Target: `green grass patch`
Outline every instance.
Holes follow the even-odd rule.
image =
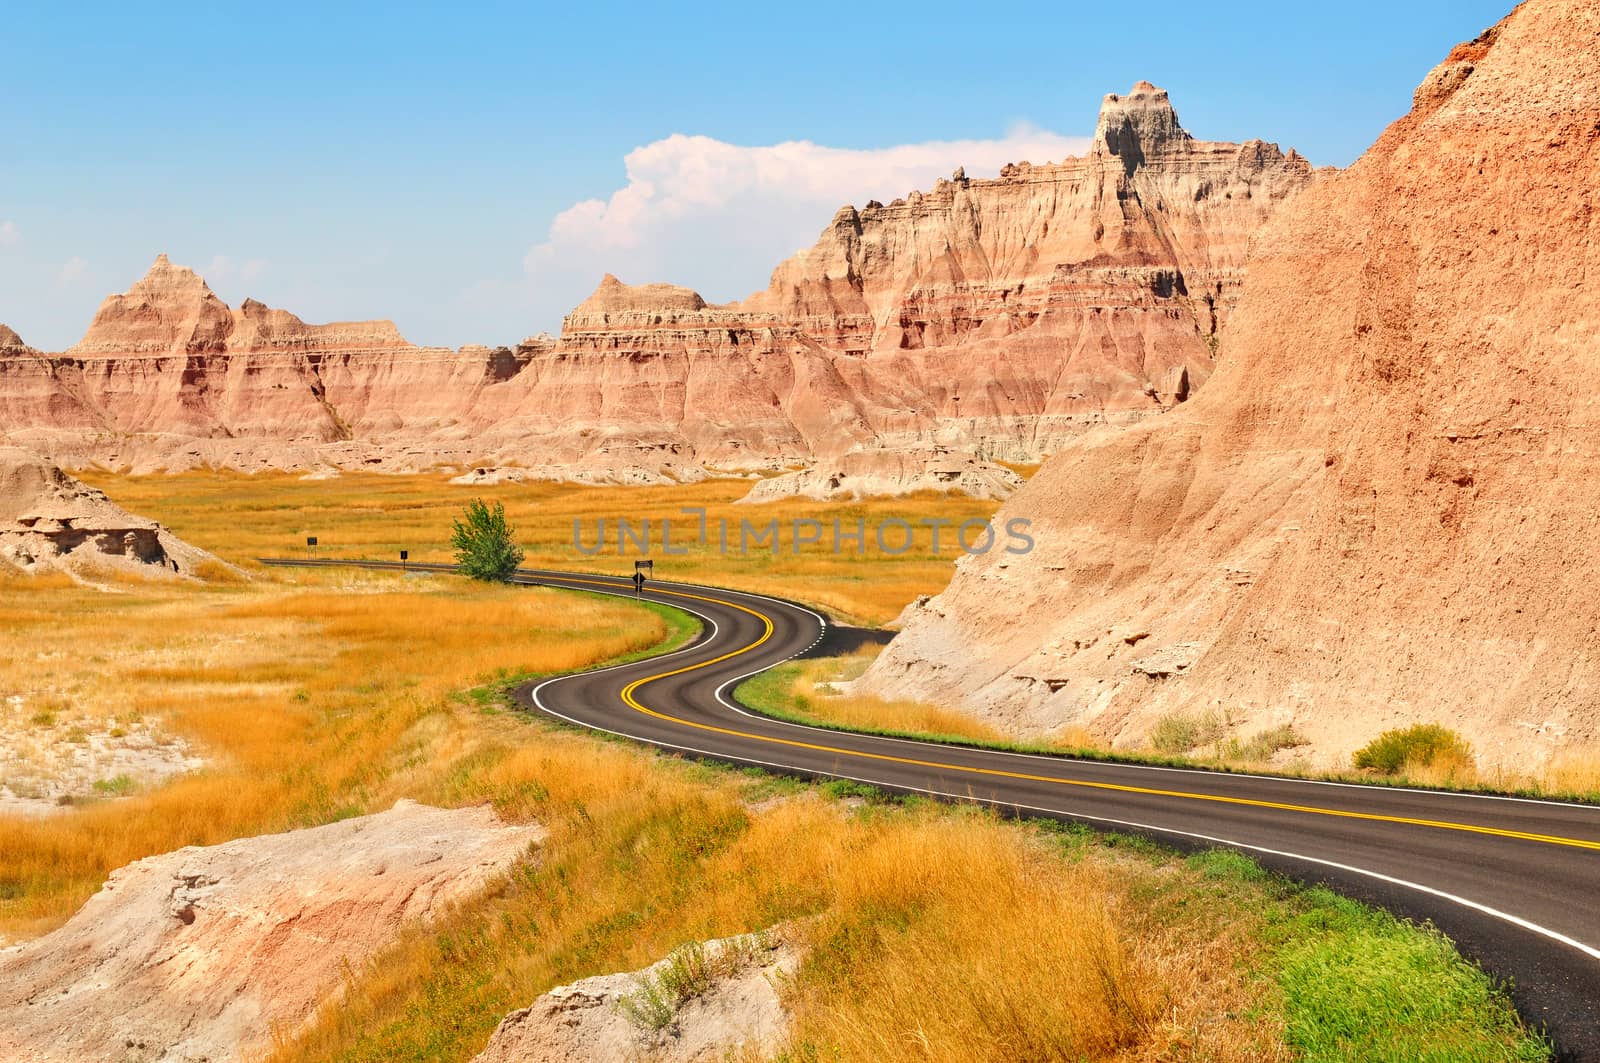
[[[1457,952],[1452,942],[1434,927],[1413,924],[1320,887],[1304,887],[1266,870],[1247,856],[1228,850],[1208,850],[1188,857],[1185,862],[1214,882],[1219,916],[1234,908],[1240,920],[1258,921],[1252,932],[1261,944],[1254,975],[1274,982],[1275,1009],[1283,1024],[1285,1041],[1305,1063],[1530,1063],[1551,1059],[1551,1045],[1524,1026],[1499,984]]]

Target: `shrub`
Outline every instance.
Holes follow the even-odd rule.
[[[1353,754],[1356,768],[1392,776],[1407,770],[1469,767],[1473,756],[1470,744],[1457,733],[1436,723],[1426,723],[1384,732]]]
[[[97,793],[109,796],[125,796],[133,792],[136,787],[134,780],[128,774],[120,774],[114,777],[96,780],[93,784],[93,788]]]
[[[1265,729],[1245,740],[1233,738],[1222,744],[1218,751],[1220,757],[1225,760],[1256,762],[1268,760],[1280,750],[1306,745],[1307,741],[1291,723]]]
[[[646,1030],[659,1030],[670,1024],[683,1004],[709,990],[717,973],[703,943],[692,942],[673,951],[657,973],[646,972],[636,977],[637,989],[617,1000],[617,1008],[633,1025]]]
[[[1166,753],[1182,753],[1219,741],[1227,730],[1227,720],[1214,710],[1199,715],[1181,712],[1169,713],[1157,721],[1150,734],[1149,741],[1156,750]]]
[[[514,531],[507,522],[503,504],[497,501],[492,508],[480,499],[474,498],[468,502],[462,517],[453,521],[452,544],[456,551],[456,557],[463,573],[475,579],[502,583],[511,576],[524,559],[523,551],[515,544]]]

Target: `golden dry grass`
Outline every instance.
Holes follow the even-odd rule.
[[[417,932],[354,975],[349,995],[299,1038],[282,1043],[275,1061],[460,1059],[479,1049],[501,1016],[554,985],[598,973],[642,967],[686,943],[788,923],[810,956],[791,992],[796,1015],[792,1058],[923,1060],[1135,1060],[1164,1058],[1173,1043],[1197,1043],[1208,1060],[1284,1059],[1278,1020],[1250,1013],[1270,1006],[1271,988],[1247,974],[1252,923],[1202,918],[1203,877],[1165,859],[1126,855],[1007,825],[978,810],[872,807],[858,811],[804,792],[752,811],[748,800],[767,785],[685,764],[673,767],[642,751],[533,725],[539,741],[527,744],[526,727],[501,718],[503,745],[487,744],[453,764],[431,799],[450,803],[489,798],[508,816],[537,818],[552,830],[541,857],[485,901],[429,932]]]
[[[0,818],[0,933],[35,933],[66,918],[115,867],[156,852],[326,821],[382,807],[407,792],[434,757],[472,744],[474,712],[451,698],[454,693],[500,672],[567,670],[653,645],[667,633],[662,616],[623,601],[526,588],[478,586],[454,577],[414,580],[350,573],[305,572],[238,586],[205,589],[137,584],[113,595],[51,580],[6,580],[0,618],[8,652],[0,663],[0,689],[30,701],[49,698],[89,717],[132,716],[155,719],[207,759],[206,768],[143,794],[66,811],[44,819]]]
[[[1577,794],[1600,795],[1600,750],[1589,747],[1571,749],[1556,755],[1544,771],[1548,792]]]
[[[452,486],[442,474],[400,476],[354,473],[330,481],[303,481],[292,474],[193,472],[171,477],[120,477],[103,473],[82,475],[127,509],[167,524],[180,536],[231,561],[246,562],[258,556],[303,556],[305,536],[318,535],[320,556],[395,560],[403,547],[418,561],[450,561],[449,523],[471,496],[502,501],[527,553],[526,565],[616,573],[629,572],[635,551],[619,555],[614,519],[652,522],[658,575],[781,595],[818,605],[847,621],[877,625],[888,621],[918,595],[936,593],[947,585],[958,550],[950,528],[943,529],[937,554],[924,519],[987,519],[999,503],[931,494],[901,498],[830,504],[800,500],[736,506],[750,482],[720,479],[695,485],[648,487],[597,487],[541,483],[472,487]],[[742,557],[737,552],[741,519],[759,528],[776,519],[787,530],[804,518],[822,521],[827,529],[820,543],[804,544],[796,556],[789,530],[784,531],[778,553],[753,547]],[[881,552],[870,529],[893,517],[913,523],[917,531],[913,548],[901,555]],[[832,553],[832,521],[848,529],[867,521],[866,553]],[[589,557],[574,548],[574,520],[581,522],[581,543],[594,547],[597,520],[607,519],[606,553]],[[659,530],[664,519],[672,520],[672,548],[684,547],[687,556],[662,556]],[[682,513],[685,508],[705,508],[708,522],[707,544],[693,542],[699,519]],[[731,555],[718,554],[718,521],[729,521]],[[891,531],[888,545],[898,549],[900,531]]]

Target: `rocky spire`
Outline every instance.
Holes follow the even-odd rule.
[[[1148,158],[1187,144],[1194,139],[1181,126],[1166,91],[1146,81],[1139,81],[1127,95],[1109,94],[1104,97],[1095,134],[1093,150],[1118,157],[1130,175]]]
[[[0,322],[0,354],[6,354],[17,353],[29,350],[27,346],[16,332],[4,324]]]
[[[147,273],[124,294],[111,296],[102,304],[86,335],[72,351],[86,354],[107,353],[189,354],[223,350],[234,321],[228,307],[211,291],[203,279],[189,268],[172,264],[166,254],[160,254]]]

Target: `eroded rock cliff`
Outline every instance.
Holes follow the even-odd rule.
[[[1236,302],[1248,240],[1277,207],[1314,181],[1306,161],[1261,141],[1233,144],[1198,141],[1183,130],[1165,93],[1143,82],[1129,94],[1106,97],[1091,151],[1060,163],[1011,164],[994,180],[953,177],[893,203],[842,208],[812,247],[777,267],[767,289],[738,304],[710,305],[689,289],[663,284],[629,286],[610,276],[566,318],[560,338],[539,337],[510,348],[416,349],[388,321],[313,325],[252,300],[231,310],[192,272],[162,258],[127,293],[107,299],[81,342],[63,355],[0,359],[0,428],[67,463],[170,470],[205,464],[238,468],[519,466],[595,480],[635,482],[680,478],[690,470],[773,470],[857,451],[956,452],[977,460],[1037,460],[1096,424],[1133,422],[1179,405],[1211,375],[1213,347]]]
[[[1600,524],[1600,406],[1591,383],[1600,342],[1600,240],[1595,227],[1600,171],[1600,8],[1578,0],[1529,0],[1497,27],[1454,50],[1418,89],[1414,105],[1355,166],[1305,192],[1261,233],[1212,384],[1177,413],[1118,433],[1094,433],[1060,452],[1004,507],[999,519],[1030,517],[1037,550],[1024,557],[963,558],[950,589],[918,609],[865,680],[874,691],[960,704],[1017,731],[1037,732],[1076,722],[1123,743],[1139,742],[1166,711],[1217,712],[1243,730],[1292,721],[1328,759],[1339,760],[1383,727],[1435,719],[1470,736],[1484,758],[1533,763],[1559,745],[1600,739],[1600,599],[1592,591],[1593,529]]]

